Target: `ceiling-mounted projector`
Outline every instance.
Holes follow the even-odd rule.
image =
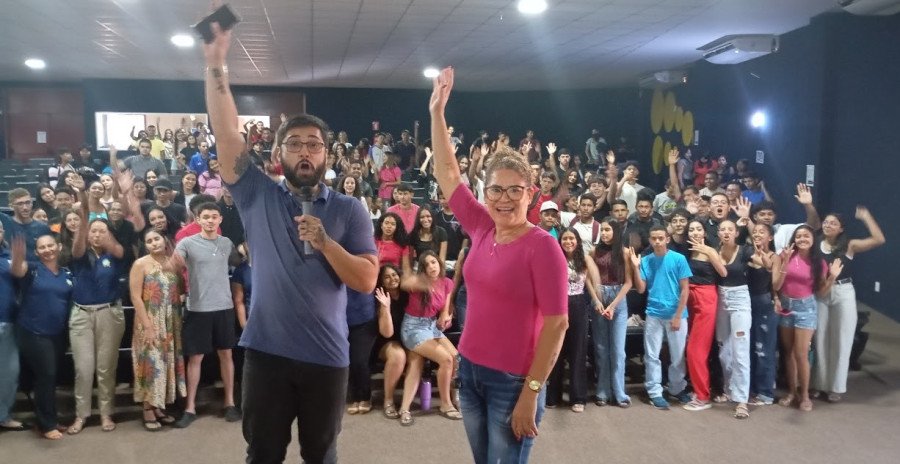
[[[848,12],[853,14],[862,15],[892,15],[900,12],[900,1],[896,0],[837,0],[838,5]]]
[[[666,88],[682,84],[687,82],[687,73],[683,70],[666,70],[664,71],[660,71],[644,76],[639,79],[638,83],[641,88]]]
[[[698,48],[703,54],[705,60],[715,64],[734,64],[746,61],[778,51],[779,45],[779,39],[777,35],[763,34],[756,34],[752,35],[731,35],[723,37]]]

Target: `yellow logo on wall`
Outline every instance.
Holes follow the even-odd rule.
[[[667,164],[667,155],[673,146],[672,139],[676,145],[690,146],[693,141],[694,133],[694,123],[692,111],[686,111],[677,104],[675,93],[670,91],[665,93],[660,89],[655,89],[651,101],[650,122],[654,137],[652,148],[652,166],[654,173],[659,174]]]

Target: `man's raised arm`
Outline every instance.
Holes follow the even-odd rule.
[[[217,23],[212,23],[214,38],[212,43],[204,44],[204,52],[207,66],[205,80],[205,90],[207,106],[211,126],[215,128],[218,161],[220,165],[220,174],[225,183],[234,184],[251,164],[244,140],[238,128],[238,113],[228,81],[228,69],[226,63],[226,57],[231,40],[231,30],[222,31]]]

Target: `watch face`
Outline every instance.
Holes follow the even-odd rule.
[[[531,380],[528,385],[531,390],[535,391],[539,391],[541,388],[541,383],[536,380]]]

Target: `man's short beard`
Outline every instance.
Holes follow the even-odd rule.
[[[296,172],[299,163],[293,167],[295,168],[284,170],[284,176],[288,183],[297,188],[306,187],[313,187],[318,185],[323,179],[326,172],[326,167],[324,163],[321,166],[317,167],[311,175],[301,175]]]

